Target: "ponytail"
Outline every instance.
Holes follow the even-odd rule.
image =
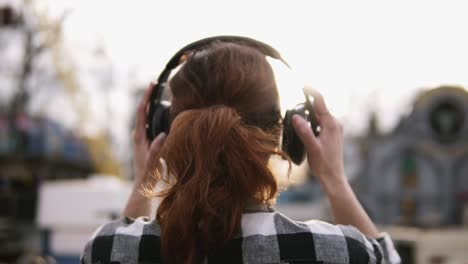
[[[241,217],[247,202],[253,200],[259,203],[268,203],[276,197],[278,187],[276,179],[268,167],[268,159],[273,154],[283,155],[277,150],[278,136],[257,127],[246,125],[236,110],[226,106],[213,106],[208,108],[182,111],[173,121],[170,132],[160,153],[160,158],[165,159],[170,177],[169,188],[157,195],[164,197],[157,211],[157,219],[161,226],[162,252],[165,263],[201,263],[208,254],[223,245],[240,231]],[[155,175],[160,181],[165,179],[156,171]]]

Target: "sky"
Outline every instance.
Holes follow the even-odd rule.
[[[468,87],[468,39],[466,35],[467,20],[465,3],[452,1],[291,1],[201,1],[59,0],[37,0],[39,7],[47,9],[55,17],[67,11],[67,18],[64,25],[65,40],[70,54],[81,60],[80,52],[95,48],[98,44],[104,48],[116,78],[106,95],[112,98],[111,110],[115,116],[127,115],[133,102],[129,97],[151,80],[155,79],[169,58],[182,46],[201,38],[217,35],[239,35],[255,38],[270,44],[278,50],[293,68],[285,79],[295,79],[291,84],[280,85],[282,99],[288,107],[302,100],[301,87],[306,83],[323,93],[331,111],[345,124],[345,131],[352,134],[363,133],[366,129],[369,110],[377,111],[382,130],[388,131],[395,125],[400,116],[409,112],[412,100],[419,91],[445,84],[463,85]]]

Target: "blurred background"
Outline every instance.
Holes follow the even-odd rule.
[[[96,227],[120,216],[131,187],[132,165],[130,132],[133,125],[136,105],[148,83],[156,78],[169,58],[184,45],[201,38],[217,35],[241,35],[264,41],[279,50],[292,67],[292,71],[280,65],[274,66],[284,108],[302,102],[301,89],[305,82],[323,93],[333,114],[337,116],[345,127],[345,163],[347,175],[365,208],[378,225],[393,237],[404,263],[468,263],[468,91],[468,45],[466,8],[462,2],[379,2],[237,1],[230,3],[218,1],[164,1],[18,0],[0,0],[0,263],[78,263],[82,248]],[[314,218],[331,221],[329,206],[312,174],[304,167],[295,167],[290,178],[284,176],[285,162],[271,161],[285,189],[278,199],[277,209],[294,219],[303,220]]]

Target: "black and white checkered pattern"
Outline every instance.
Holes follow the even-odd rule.
[[[355,228],[350,226],[333,225],[317,220],[305,222],[296,222],[273,210],[267,211],[251,211],[244,214],[241,222],[243,234],[232,240],[223,248],[207,257],[207,263],[316,263],[337,264],[360,263],[401,263],[400,259],[389,236],[385,233],[377,240],[367,238]],[[156,221],[140,218],[133,220],[125,218],[100,226],[86,246],[81,259],[81,263],[162,263],[160,248],[160,228]]]

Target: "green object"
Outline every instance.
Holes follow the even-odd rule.
[[[406,173],[411,173],[416,171],[417,167],[417,162],[415,158],[411,156],[407,156],[409,157],[404,158],[403,163],[403,171]]]

